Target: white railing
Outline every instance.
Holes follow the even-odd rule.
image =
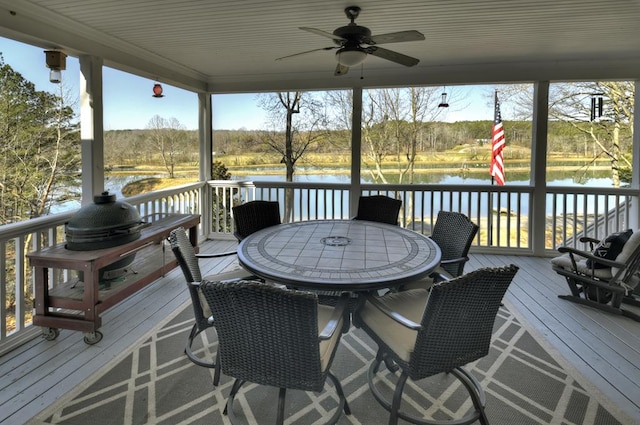
[[[637,202],[638,191],[629,189],[566,187],[550,187],[545,190],[544,206],[534,205],[534,189],[528,186],[436,185],[383,185],[363,184],[358,195],[381,194],[395,197],[404,201],[399,224],[428,235],[440,210],[463,212],[479,225],[480,231],[472,246],[476,252],[509,253],[532,255],[534,240],[544,241],[544,252],[551,254],[561,245],[579,246],[578,237],[585,234],[600,238],[607,234],[634,226],[630,213],[632,202]],[[232,181],[210,181],[196,183],[128,198],[125,200],[135,206],[142,217],[166,213],[193,213],[202,215],[200,233],[210,238],[233,238],[234,227],[232,213],[232,206],[252,200],[265,199],[280,201],[283,213],[286,194],[290,193],[293,200],[291,205],[293,221],[348,218],[356,214],[349,210],[350,185],[343,184]],[[68,212],[4,226],[0,226],[0,278],[4,284],[0,287],[2,302],[0,306],[0,355],[38,332],[30,326],[33,300],[33,275],[26,259],[27,253],[62,242],[64,238],[64,224],[75,212]],[[541,228],[533,228],[535,211],[543,211],[545,225]]]
[[[549,187],[546,192],[546,203],[548,211],[545,233],[546,247],[555,251],[560,246],[570,246],[582,249],[586,248],[579,241],[580,236],[589,236],[594,238],[601,239],[614,232],[621,231],[638,226],[631,218],[631,207],[634,201],[638,204],[638,192],[627,189],[602,188],[564,187]]]
[[[65,235],[64,225],[73,215],[75,211],[47,216],[8,225],[0,226],[0,293],[2,300],[0,307],[0,355],[10,350],[39,333],[39,329],[33,329],[31,325],[34,297],[34,287],[33,274],[26,258],[26,254],[63,242]],[[128,198],[125,200],[137,208],[142,218],[155,214],[172,213],[200,213],[203,183],[196,183]]]
[[[532,189],[524,186],[508,187],[441,185],[384,185],[362,184],[361,195],[382,194],[400,199],[404,202],[400,217],[400,225],[428,235],[440,210],[457,211],[465,214],[480,226],[479,235],[473,245],[479,247],[530,249],[528,213],[527,207],[530,203]],[[356,211],[349,211],[350,186],[346,184],[288,183],[283,182],[245,181],[238,182],[220,181],[209,181],[213,199],[219,199],[223,207],[218,209],[219,213],[213,217],[210,238],[230,236],[234,230],[230,207],[250,200],[277,200],[281,205],[281,212],[285,212],[285,199],[287,190],[293,195],[291,221],[349,218],[355,215]]]
[[[626,188],[546,187],[544,205],[535,205],[533,199],[534,188],[526,186],[446,185],[384,185],[362,184],[361,195],[382,194],[400,199],[404,202],[400,217],[400,225],[429,235],[440,210],[462,212],[479,225],[480,229],[472,247],[477,250],[492,252],[507,252],[533,255],[533,241],[538,240],[546,253],[553,253],[562,245],[580,246],[578,238],[584,235],[601,238],[611,233],[633,227],[634,223],[630,218],[630,208],[633,199],[638,197],[638,191]],[[354,211],[349,211],[350,186],[345,184],[293,183],[254,181],[209,181],[213,199],[220,199],[221,203],[211,225],[211,238],[230,237],[233,231],[231,207],[240,203],[260,199],[278,200],[284,213],[285,192],[289,191],[293,197],[291,221],[346,218],[356,215]],[[545,224],[543,228],[533,228],[535,211],[540,211]]]

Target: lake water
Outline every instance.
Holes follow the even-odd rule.
[[[447,193],[441,193],[425,194],[424,204],[422,193],[418,192],[415,197],[414,204],[416,216],[427,216],[440,210],[458,210],[476,216],[485,216],[488,209],[488,202],[492,202],[493,210],[508,209],[517,210],[517,195],[501,194],[499,199],[495,195],[491,201],[487,195],[479,199],[472,197],[470,204],[466,197],[451,196]],[[326,203],[332,203],[337,206],[333,208],[336,216],[339,212],[339,205],[348,205],[347,195],[333,194],[333,200],[331,193],[320,190],[316,197],[309,202],[304,192],[302,201],[297,193],[293,203],[302,208],[301,215],[305,217],[308,204],[318,205],[317,211],[323,211]],[[419,175],[415,184],[425,183],[424,180],[429,180],[428,184],[455,185],[491,185],[491,180],[487,172],[487,179],[472,178],[453,175],[439,174],[437,183],[433,183],[434,176]],[[612,187],[611,179],[603,177],[591,177],[578,183],[570,176],[548,182],[548,186],[567,186]],[[299,174],[294,176],[294,181],[304,183],[316,182],[323,183],[349,183],[349,175],[336,174]],[[233,176],[232,180],[248,180],[276,182],[285,181],[285,177],[281,175],[249,175],[245,176]],[[600,202],[599,211],[595,211],[595,205],[588,199],[587,206],[588,213],[604,213],[604,203]],[[520,213],[526,216],[529,214],[528,198],[524,197],[520,206]],[[529,184],[529,180],[513,181],[507,181],[507,185],[518,186],[524,186]],[[572,213],[573,196],[568,196],[567,212]],[[553,206],[549,204],[547,208],[547,214],[553,214]],[[578,195],[579,197],[577,205],[583,206],[582,196]],[[365,178],[362,183],[372,183]],[[327,210],[331,210],[329,204]],[[431,211],[433,205],[435,211]]]
[[[477,173],[472,177],[465,177],[458,175],[450,175],[439,173],[417,174],[415,184],[472,185],[491,185],[490,177],[487,172],[485,178],[478,178]],[[477,214],[478,202],[474,200],[470,209],[465,198],[462,205],[458,205],[458,198],[450,199],[446,196],[442,198],[439,193],[435,193],[432,199],[425,199],[425,210],[429,210],[432,202],[438,209],[441,204],[443,209],[451,209],[471,212],[471,214]],[[565,176],[548,182],[548,186],[575,186],[608,187],[612,186],[610,178],[593,176],[578,183],[572,178]],[[295,182],[341,183],[346,185],[351,180],[348,174],[297,174],[293,177]],[[105,190],[115,194],[118,199],[122,198],[122,188],[127,184],[134,181],[156,176],[118,176],[109,176],[105,184]],[[285,175],[256,175],[231,176],[233,180],[245,180],[268,181],[272,182],[285,181]],[[59,213],[80,208],[80,203],[75,200],[52,206],[51,214]],[[500,207],[505,208],[509,202],[505,193],[498,204],[498,199],[493,199],[494,209]],[[421,208],[422,200],[422,195],[418,192],[415,201],[417,215],[424,215]],[[507,185],[528,185],[530,180],[514,180],[507,181]],[[325,197],[321,195],[313,201],[318,204],[320,210],[324,210]],[[348,205],[348,199],[329,199],[328,202],[332,202],[336,205]],[[521,206],[521,214],[528,215],[529,211],[528,204],[525,200]],[[480,199],[480,211],[486,211],[487,200]],[[302,204],[306,210],[307,199],[293,201],[298,205]],[[516,198],[512,198],[512,209],[515,209]],[[362,183],[372,183],[366,177],[362,179]],[[551,214],[551,205],[546,213]],[[431,211],[425,211],[427,216]],[[303,216],[308,212],[302,211]]]

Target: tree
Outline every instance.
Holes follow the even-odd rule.
[[[60,96],[35,90],[35,86],[2,61],[0,56],[0,157],[2,162],[0,174],[0,223],[5,224],[47,214],[54,201],[59,199],[78,198],[79,194],[70,192],[68,188],[77,186],[80,166],[80,140],[78,128],[73,111],[64,95],[64,87],[60,85]]]
[[[147,127],[151,132],[149,139],[150,143],[160,155],[163,164],[169,175],[169,178],[175,178],[175,167],[178,161],[178,155],[181,149],[185,145],[186,137],[185,127],[175,118],[165,119],[155,114],[150,120]]]
[[[610,160],[612,183],[617,188],[621,182],[621,174],[626,175],[631,166],[629,158],[633,133],[634,87],[632,81],[589,81],[570,83],[555,83],[550,86],[549,101],[549,124],[559,121],[569,126],[573,131],[564,130],[567,134],[560,140],[563,151],[568,147],[575,153],[592,156],[591,164],[601,157],[606,156]],[[512,85],[508,87],[507,97],[515,106],[515,110],[520,118],[530,117],[533,92],[530,85]],[[593,108],[592,99],[603,98],[602,116],[592,117]],[[549,144],[554,142],[550,135]],[[575,137],[579,133],[584,137]]]
[[[80,197],[70,189],[79,186],[80,140],[77,123],[62,84],[58,95],[36,90],[34,84],[26,80],[3,61],[0,55],[0,225],[47,215],[54,201]],[[6,290],[9,310],[15,307],[15,285],[9,284],[16,271],[9,267],[7,271]],[[8,266],[16,263],[10,259],[16,255],[13,244],[7,244]],[[32,298],[31,288],[27,278],[24,289],[25,297]],[[23,274],[28,275],[28,264],[24,264]],[[25,250],[31,245],[27,238]]]
[[[286,166],[286,181],[292,183],[296,164],[304,155],[312,145],[319,143],[326,139],[329,131],[323,105],[318,98],[307,92],[281,92],[263,95],[260,99],[259,104],[268,114],[268,130],[259,132],[260,140],[272,150],[282,156],[281,162]],[[292,189],[285,189],[285,207],[284,222],[291,221],[293,210],[293,193]]]

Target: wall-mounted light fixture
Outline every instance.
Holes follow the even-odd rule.
[[[160,83],[155,83],[153,87],[153,97],[158,98],[159,98],[163,97],[163,89]]]
[[[445,90],[441,95],[441,103],[437,106],[440,108],[448,108],[449,106],[448,100],[447,98],[448,96]]]
[[[63,52],[57,51],[45,51],[46,62],[46,66],[50,69],[50,74],[49,78],[50,82],[55,83],[60,83],[62,79],[61,71],[66,69],[66,56]]]

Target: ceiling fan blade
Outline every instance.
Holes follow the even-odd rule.
[[[418,64],[420,60],[403,54],[386,49],[375,46],[372,46],[365,49],[367,53],[402,65],[410,67]]]
[[[347,40],[343,38],[322,30],[317,29],[308,27],[299,27],[299,29],[309,32],[332,39],[336,41],[345,41]]]
[[[414,41],[418,41],[425,40],[425,36],[421,33],[417,31],[413,30],[407,30],[409,31],[404,31],[371,36],[369,40],[364,42],[367,44],[375,44],[392,43]]]
[[[334,73],[335,76],[339,76],[347,74],[349,70],[349,67],[343,65],[339,63],[338,63]]]
[[[338,48],[338,46],[331,46],[333,47],[329,47],[319,48],[307,51],[297,53],[274,59],[276,60],[276,61],[290,58],[310,53],[318,51],[323,51],[332,50]]]

